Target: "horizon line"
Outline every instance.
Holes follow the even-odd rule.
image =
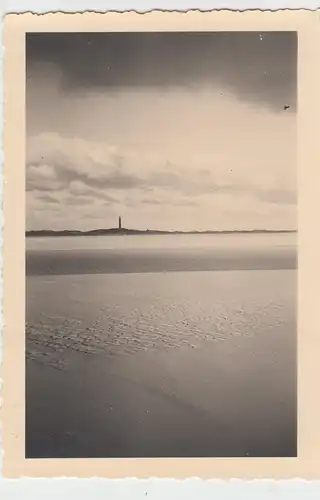
[[[182,230],[148,229],[132,229],[126,228],[112,227],[110,228],[102,228],[82,230],[78,229],[33,229],[25,230],[25,234],[36,233],[64,233],[87,234],[101,232],[124,233],[155,233],[178,234],[193,234],[226,233],[241,233],[264,232],[280,233],[283,232],[298,232],[298,229],[265,229],[261,228],[249,229],[230,229],[196,230]]]

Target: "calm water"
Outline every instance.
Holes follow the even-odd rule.
[[[218,235],[132,236],[31,238],[27,240],[27,305],[26,309],[27,361],[27,456],[294,456],[296,451],[296,243],[294,233],[268,235]]]
[[[26,267],[27,275],[70,274],[87,274],[141,272],[186,271],[197,271],[241,269],[291,269],[296,267],[296,235],[292,233],[282,234],[249,234],[207,235],[115,236],[62,237],[44,238],[27,238],[27,254]]]

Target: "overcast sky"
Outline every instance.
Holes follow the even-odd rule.
[[[296,35],[292,33],[145,33],[71,34],[28,34],[27,42],[27,229],[86,229],[116,226],[118,215],[122,215],[124,226],[134,228],[195,230],[214,229],[296,229]]]

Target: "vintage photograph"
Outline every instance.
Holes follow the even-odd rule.
[[[123,31],[111,32],[30,32],[26,34],[26,128],[25,203],[26,216],[25,311],[25,458],[102,458],[297,457],[297,33],[293,31]]]

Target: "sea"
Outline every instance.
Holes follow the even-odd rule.
[[[48,237],[26,238],[26,456],[31,458],[56,457],[289,457],[297,455],[297,368],[297,233],[235,233],[231,234],[123,235]]]

